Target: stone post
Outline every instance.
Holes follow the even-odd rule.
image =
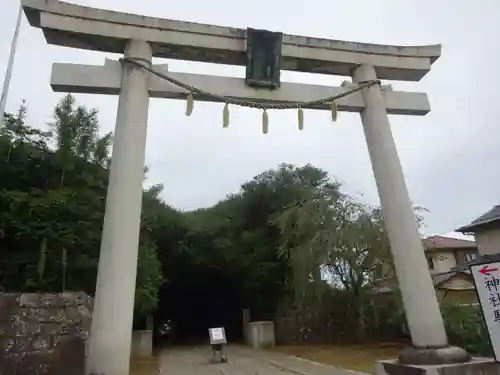
[[[245,344],[249,344],[248,339],[248,330],[251,317],[250,313],[250,309],[246,308],[247,309],[242,309],[242,320],[243,340]]]
[[[119,99],[110,171],[100,256],[89,346],[89,355],[87,361],[87,373],[114,375],[129,374],[129,369],[138,249],[142,196],[149,101],[149,74],[142,69],[126,64],[122,71],[122,84]],[[132,40],[126,46],[125,57],[134,57],[152,63],[152,49],[146,41]]]
[[[471,357],[461,348],[450,348],[432,280],[425,257],[412,205],[409,196],[386,111],[384,98],[379,85],[363,89],[362,93],[365,103],[365,108],[361,114],[362,123],[378,191],[385,224],[389,238],[397,275],[413,345],[410,351],[406,350],[400,355],[400,362],[407,363],[422,364],[426,361],[433,361],[437,350],[447,358],[441,358],[441,362],[465,362]],[[364,81],[377,79],[374,66],[361,65],[353,73],[353,81],[357,83]],[[434,349],[430,354],[428,348]]]

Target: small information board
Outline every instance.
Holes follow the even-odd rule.
[[[217,328],[211,328],[209,329],[210,343],[211,345],[220,344],[226,344],[227,342],[226,340],[225,329],[221,327]]]
[[[471,265],[470,270],[474,280],[477,292],[478,298],[480,304],[494,354],[495,360],[498,362],[500,358],[500,262],[486,263]]]

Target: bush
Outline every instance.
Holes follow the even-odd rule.
[[[158,300],[158,291],[164,281],[161,268],[161,264],[157,256],[157,249],[155,245],[151,243],[148,243],[139,247],[139,253],[138,266],[136,280],[135,303],[135,315],[140,318],[144,318],[153,313],[157,306]]]
[[[469,305],[443,304],[441,310],[447,333],[450,344],[463,348],[473,355],[488,356],[492,356],[492,351],[486,327],[479,306]],[[406,318],[403,308],[393,310],[387,322],[387,324],[397,329],[406,326]],[[404,328],[399,332],[404,336]]]
[[[492,353],[491,346],[488,335],[479,306],[469,305],[465,306],[455,305],[444,305],[441,308],[450,344],[462,347],[470,353],[475,355],[490,356]]]

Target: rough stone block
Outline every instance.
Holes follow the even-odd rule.
[[[70,340],[66,337],[78,336],[75,340],[83,341],[83,356],[77,358],[85,358],[85,341],[88,337],[92,307],[91,298],[81,293],[47,293],[39,295],[26,293],[28,294],[0,294],[0,311],[2,318],[0,322],[0,375],[15,375],[46,374],[51,364],[52,356],[56,346],[61,350],[61,343]],[[66,367],[76,364],[78,360],[68,354],[68,358],[73,358]],[[69,369],[58,373],[72,374]]]
[[[60,339],[54,350],[51,368],[50,367],[49,375],[83,375],[85,367],[85,341],[80,337],[73,335],[71,336],[65,336]]]
[[[20,295],[20,307],[30,307],[35,308],[39,306],[40,300],[39,295],[35,293],[25,293]]]
[[[42,322],[38,324],[36,331],[37,334],[48,335],[57,335],[61,334],[64,326],[64,324],[60,324],[56,322]]]
[[[52,348],[52,336],[48,335],[36,335],[32,337],[31,337],[27,340],[27,344],[26,351],[43,351],[48,350]]]
[[[30,352],[25,354],[19,362],[18,367],[19,374],[28,375],[35,375],[47,374],[51,366],[52,362],[52,352]]]
[[[2,324],[0,324],[0,338],[5,337],[16,336],[21,329],[22,329],[23,325],[23,324],[18,323],[6,322]]]
[[[63,304],[61,300],[59,295],[54,293],[48,293],[40,295],[40,306],[45,308],[50,309],[54,307],[59,307],[63,306]]]
[[[64,292],[59,294],[62,306],[66,307],[68,306],[72,306],[75,304],[74,297],[74,293],[68,292]]]
[[[24,307],[20,309],[19,314],[20,319],[26,321],[38,321],[42,320],[45,321],[50,319],[51,314],[50,310],[40,308],[35,306],[36,307]]]
[[[0,374],[5,375],[18,375],[18,360],[16,356],[14,355],[4,355],[0,352]]]
[[[35,334],[42,333],[40,330],[39,324],[35,321],[26,321],[19,319],[19,321],[14,323],[12,323],[12,330],[15,331],[15,336],[27,336]]]
[[[52,348],[52,336],[43,336],[37,335],[35,336],[26,336],[8,337],[0,338],[0,352],[6,354],[10,354],[23,353],[33,351],[39,351],[48,350]]]
[[[17,351],[16,341],[15,338],[10,337],[6,336],[2,336],[4,337],[0,337],[0,357],[3,355],[14,353]]]
[[[86,319],[90,319],[91,315],[91,312],[89,308],[92,305],[80,305],[76,308],[78,309],[78,314],[79,314],[81,319],[86,318]]]
[[[82,318],[79,308],[76,306],[68,306],[68,307],[64,309],[64,320],[68,322],[75,323],[76,323],[80,322]]]
[[[90,296],[89,296],[83,292],[75,292],[74,295],[74,304],[77,305],[81,305],[92,306],[92,300]]]
[[[11,316],[19,309],[19,302],[18,295],[14,294],[4,294],[0,296],[0,324],[2,324],[10,321]]]
[[[60,321],[64,319],[64,309],[60,308],[54,308],[50,309],[44,308],[30,307],[28,308],[23,308],[20,312],[20,318],[28,322],[30,321],[41,322],[49,322]]]

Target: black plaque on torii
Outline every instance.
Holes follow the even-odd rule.
[[[265,30],[259,30],[248,28],[246,34],[246,76],[245,83],[249,86],[253,87],[275,89],[280,87],[281,50],[282,46],[282,33],[278,32],[273,32]]]

